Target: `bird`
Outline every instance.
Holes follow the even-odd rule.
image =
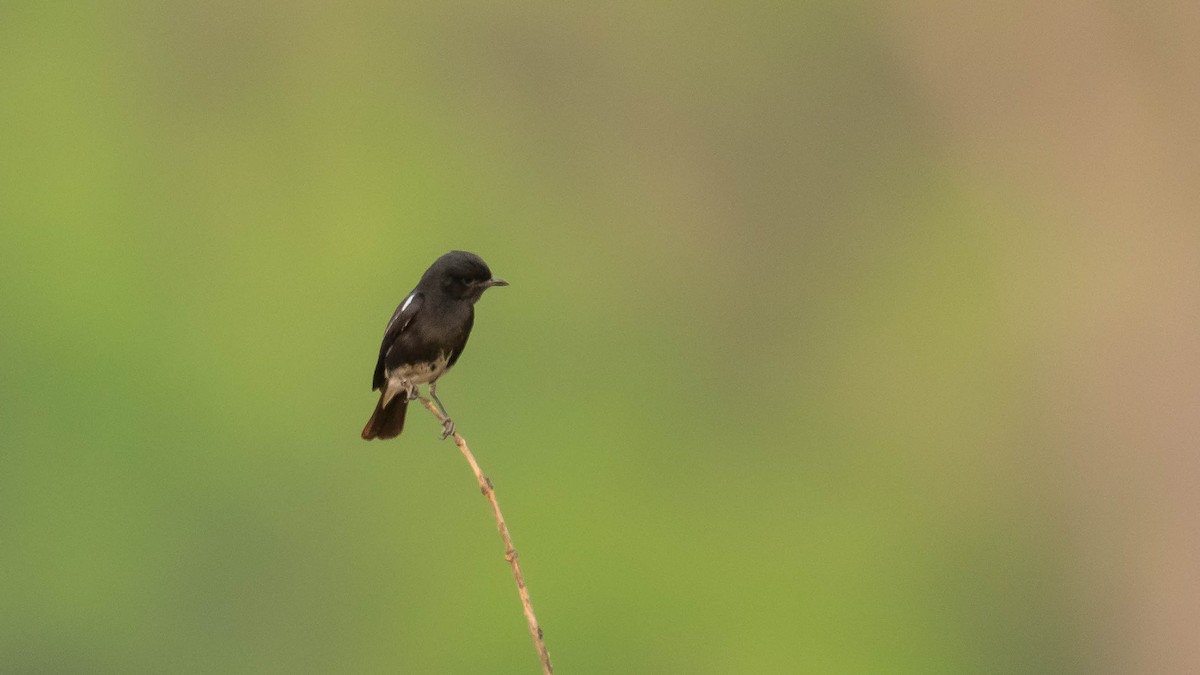
[[[418,385],[429,384],[429,394],[444,417],[442,439],[454,433],[455,426],[436,394],[436,383],[458,360],[465,347],[474,323],[474,305],[488,288],[509,285],[505,280],[495,278],[482,258],[472,252],[453,250],[441,256],[427,269],[411,292],[400,302],[385,329],[372,381],[372,390],[380,392],[379,400],[360,436],[365,440],[394,438],[402,432],[408,402],[418,397]]]

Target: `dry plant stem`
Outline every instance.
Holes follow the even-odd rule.
[[[527,587],[519,565],[517,552],[513,545],[511,537],[501,512],[492,482],[485,476],[468,447],[464,438],[456,432],[453,437],[457,446],[469,464],[476,477],[482,493],[489,501],[505,547],[505,557],[511,565],[524,612],[532,638],[539,655],[544,675],[552,675],[553,670],[541,629],[536,619]],[[438,420],[444,422],[445,418],[431,400],[421,396],[422,403]]]

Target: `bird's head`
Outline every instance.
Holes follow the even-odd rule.
[[[476,254],[464,251],[452,251],[442,256],[431,266],[429,273],[433,275],[440,289],[449,297],[477,301],[486,289],[495,286],[507,286],[509,282],[494,278],[487,264]]]

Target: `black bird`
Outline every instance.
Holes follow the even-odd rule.
[[[379,401],[361,434],[364,440],[393,438],[400,434],[403,428],[408,401],[417,397],[417,385],[428,383],[431,397],[446,418],[443,429],[442,439],[453,433],[454,425],[436,394],[436,381],[457,361],[466,345],[474,320],[474,304],[489,287],[509,285],[505,281],[494,278],[487,264],[477,255],[464,251],[451,251],[437,259],[423,275],[414,289],[398,306],[386,327],[373,377],[373,390],[381,391]]]

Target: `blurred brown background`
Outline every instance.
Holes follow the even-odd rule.
[[[1053,479],[1045,484],[1061,509],[1073,580],[1071,591],[1089,624],[1096,670],[1107,672],[1190,672],[1200,667],[1200,549],[1197,537],[1200,419],[1200,354],[1196,347],[1200,301],[1200,217],[1199,50],[1200,9],[1181,5],[1071,2],[1048,6],[1028,2],[990,11],[928,3],[892,7],[887,24],[952,156],[971,175],[992,184],[989,197],[1028,207],[1024,246],[1006,251],[1001,263],[1006,308],[1039,370],[1030,384],[1052,452],[1043,458]]]

